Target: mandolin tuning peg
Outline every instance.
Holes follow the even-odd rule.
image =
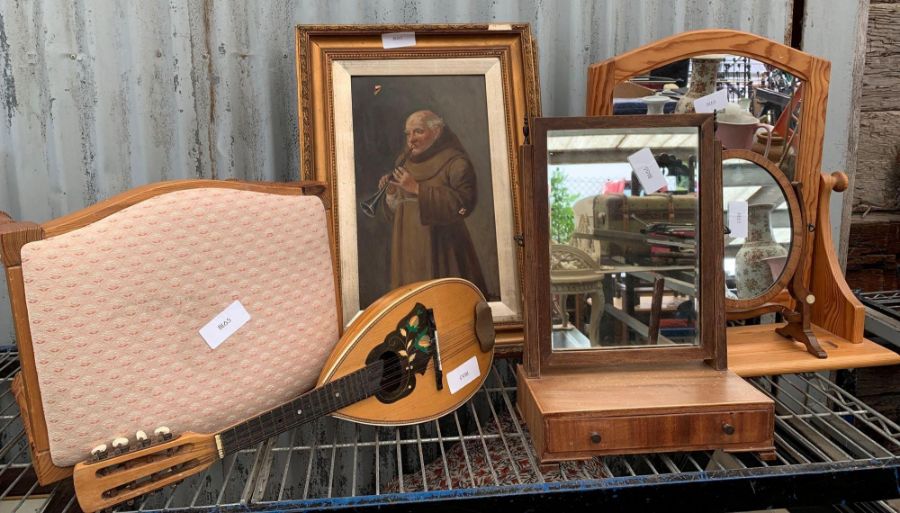
[[[171,431],[168,427],[164,426],[160,426],[154,430],[154,435],[161,441],[166,441],[171,439],[172,437]]]
[[[129,444],[129,440],[124,437],[116,437],[112,442],[113,451],[117,454],[123,453],[127,451]]]
[[[107,444],[100,444],[91,450],[92,461],[98,461],[106,458],[108,454],[107,451]]]
[[[142,430],[138,430],[135,434],[135,439],[139,447],[145,447],[150,445],[150,440],[146,432]]]

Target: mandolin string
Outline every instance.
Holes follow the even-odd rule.
[[[318,408],[311,402],[309,408],[313,411],[318,411],[315,415],[305,418],[301,422],[296,421],[279,424],[283,420],[271,419],[268,415],[279,410],[283,415],[285,406],[294,407],[299,398],[275,408],[266,413],[248,420],[221,433],[223,442],[226,446],[226,453],[231,454],[261,442],[295,427],[314,421],[323,416],[360,401],[374,394],[364,390],[359,398],[354,397],[353,392],[360,393],[360,389],[352,390],[350,395],[343,395],[340,400],[328,401],[320,400]],[[340,379],[354,377],[359,380],[363,380],[362,386],[368,378],[367,374],[368,366],[341,377]],[[327,385],[333,385],[336,381],[327,383],[316,390],[323,391]],[[250,425],[254,423],[259,424],[256,430]]]
[[[441,351],[440,357],[442,361],[452,358],[466,351],[469,347],[469,337],[457,337],[450,340],[446,344],[449,348],[448,352]],[[406,375],[406,371],[402,369],[399,371],[395,371],[391,374],[386,374],[385,378],[392,381],[385,381],[385,383],[392,386],[400,383]],[[434,361],[430,359],[424,370],[432,369]],[[439,349],[443,348],[446,343],[441,343]],[[460,341],[465,343],[459,344]]]
[[[437,329],[439,349],[447,349],[440,354],[442,361],[451,358],[467,350],[473,337],[469,335],[473,330],[471,325],[467,324],[450,330],[440,337],[441,331]],[[386,378],[379,385],[379,391],[390,390],[398,384],[402,382],[407,375],[406,369],[402,368],[398,371],[394,371],[382,377]],[[327,411],[305,421],[304,423],[314,420],[319,417],[333,412],[360,401],[374,394],[374,393],[360,399],[355,399],[345,404],[340,401],[335,401],[334,407],[326,406]],[[243,426],[250,428],[247,424],[255,420],[260,423],[260,428],[264,429],[261,417],[273,414],[279,409],[283,414],[284,407],[295,401],[291,401],[276,407],[260,416],[233,427],[236,428]],[[429,359],[422,372],[433,368],[433,360]],[[238,436],[235,432],[236,437],[244,440],[248,436],[254,438],[252,433]],[[347,377],[368,368],[367,366],[341,377]],[[457,336],[462,332],[467,332],[464,337]],[[270,428],[276,428],[275,424],[271,424]],[[264,436],[260,441],[264,440],[270,436]],[[326,383],[323,387],[329,384],[335,381]]]
[[[350,393],[349,401],[346,395],[340,400],[336,400],[333,405],[325,404],[322,412],[303,421],[298,424],[289,423],[280,427],[276,427],[278,421],[269,420],[268,416],[279,410],[283,413],[285,406],[290,405],[293,401],[280,405],[256,418],[247,420],[234,428],[243,427],[244,432],[250,428],[249,423],[256,421],[260,424],[258,430],[244,434],[233,433],[235,438],[231,443],[236,443],[240,446],[245,447],[265,440],[274,435],[262,434],[267,429],[279,429],[283,431],[306,423],[360,401],[377,393],[377,391],[359,399],[354,398]],[[449,359],[467,350],[470,344],[460,342],[464,340],[469,341],[475,337],[450,337],[444,336],[449,339],[443,345],[452,349],[447,353],[441,355],[441,359]],[[378,391],[390,390],[403,381],[407,374],[405,368],[383,376],[387,378],[380,383]],[[360,373],[368,368],[368,365],[344,376],[339,379]],[[433,368],[433,360],[429,359],[423,371]],[[268,426],[263,425],[262,416],[266,416]],[[326,386],[337,382],[332,381],[324,384],[320,391]]]

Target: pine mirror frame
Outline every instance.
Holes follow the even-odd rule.
[[[613,106],[613,91],[616,85],[670,63],[704,54],[733,54],[752,58],[786,71],[804,82],[803,105],[801,116],[802,133],[800,137],[794,180],[803,184],[803,201],[808,217],[807,222],[816,228],[817,206],[825,128],[825,120],[831,62],[771,40],[749,33],[734,30],[710,29],[685,32],[662,39],[601,62],[590,65],[588,71],[586,114],[592,116],[611,115]],[[802,273],[804,283],[809,286],[813,252],[809,252],[796,271]],[[815,229],[806,232],[803,243],[813,246]]]
[[[582,368],[629,363],[704,361],[717,370],[727,368],[725,341],[724,275],[722,263],[724,257],[722,199],[721,147],[714,138],[714,117],[710,114],[692,114],[680,116],[618,116],[535,118],[532,122],[531,136],[532,146],[523,146],[524,244],[526,268],[524,289],[525,303],[525,334],[524,369],[527,377],[540,377],[542,370]],[[550,282],[548,173],[547,135],[552,130],[637,128],[697,127],[699,137],[698,190],[711,191],[698,196],[698,230],[697,264],[704,274],[699,291],[698,325],[700,330],[700,345],[685,347],[649,347],[594,349],[565,352],[552,350],[550,309]]]

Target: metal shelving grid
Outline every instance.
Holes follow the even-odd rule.
[[[875,501],[900,496],[900,427],[820,375],[789,375],[754,379],[753,384],[776,401],[776,461],[765,462],[750,454],[730,455],[718,451],[597,458],[587,463],[567,463],[549,472],[540,472],[526,429],[515,412],[515,377],[510,360],[498,360],[481,391],[458,411],[439,420],[410,427],[377,428],[327,418],[272,439],[215,464],[211,468],[178,484],[119,507],[117,511],[283,511],[378,506],[378,510],[433,510],[436,501],[454,499],[466,501],[443,505],[477,510],[600,505],[615,510],[638,506],[640,511],[679,509],[673,504],[685,504],[698,511],[710,508],[735,511],[792,505]],[[9,387],[17,362],[14,352],[6,352],[0,360],[0,419],[3,423],[0,435],[0,506],[3,512],[79,512],[69,481],[39,488],[29,464],[25,436]],[[871,511],[892,511],[886,502],[870,502]]]
[[[886,315],[896,320],[900,320],[900,290],[891,290],[889,291],[861,292],[858,296],[866,306],[873,308]]]
[[[900,290],[889,290],[887,291],[858,292],[857,296],[862,302],[866,308],[865,329],[873,335],[900,348]]]

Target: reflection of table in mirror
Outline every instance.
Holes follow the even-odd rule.
[[[670,327],[666,329],[661,321],[666,312],[678,315],[677,294],[683,294],[686,301],[691,301],[696,294],[693,282],[694,267],[687,265],[627,265],[620,262],[609,265],[597,264],[597,268],[588,270],[551,270],[551,294],[559,298],[557,305],[565,320],[568,316],[566,300],[569,295],[587,295],[591,298],[591,312],[586,337],[581,324],[581,299],[576,296],[574,329],[565,323],[553,331],[554,349],[574,349],[606,346],[635,345],[628,333],[634,333],[643,338],[641,344],[660,345],[684,345],[676,339],[693,336],[695,331],[689,315],[683,328]],[[599,333],[616,334],[604,340]],[[640,286],[642,282],[650,284],[649,288]]]

